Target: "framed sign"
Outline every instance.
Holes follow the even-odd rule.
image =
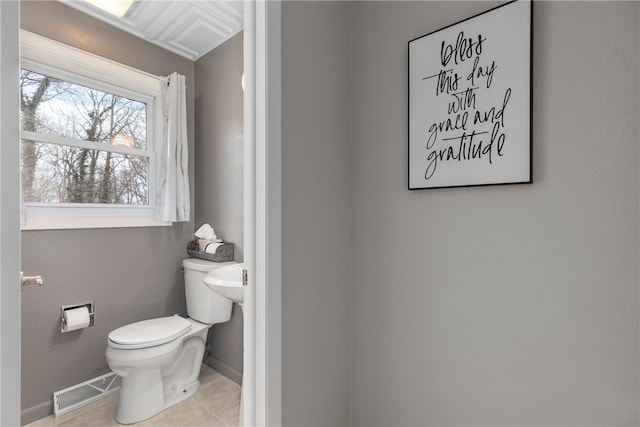
[[[531,183],[531,1],[517,0],[408,42],[409,66],[409,178],[409,189],[419,189],[500,184]]]

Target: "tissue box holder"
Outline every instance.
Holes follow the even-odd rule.
[[[233,261],[234,257],[234,247],[233,243],[222,243],[216,250],[215,254],[206,253],[199,251],[197,243],[193,241],[188,244],[187,248],[187,252],[190,257],[198,258],[210,261],[216,262],[220,262]]]

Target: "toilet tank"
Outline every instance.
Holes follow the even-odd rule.
[[[214,291],[207,287],[203,280],[206,275],[212,270],[218,268],[228,265],[235,264],[235,262],[215,262],[194,258],[187,258],[183,260],[186,303],[188,316],[193,319],[202,323],[211,324],[224,322],[230,320],[233,302],[218,295]]]

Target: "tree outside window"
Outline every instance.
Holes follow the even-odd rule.
[[[133,205],[149,205],[149,153],[147,149],[147,105],[142,102],[23,69],[20,75],[21,101],[21,115],[23,135],[21,156],[23,201],[55,204],[66,203]]]

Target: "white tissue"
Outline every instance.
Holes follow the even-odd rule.
[[[222,243],[222,239],[218,239],[212,226],[205,222],[194,234],[195,238],[199,251],[206,253],[215,254],[217,247]]]
[[[204,223],[194,234],[195,236],[201,239],[209,240],[213,240],[212,241],[217,239],[217,237],[212,226],[207,223]]]

